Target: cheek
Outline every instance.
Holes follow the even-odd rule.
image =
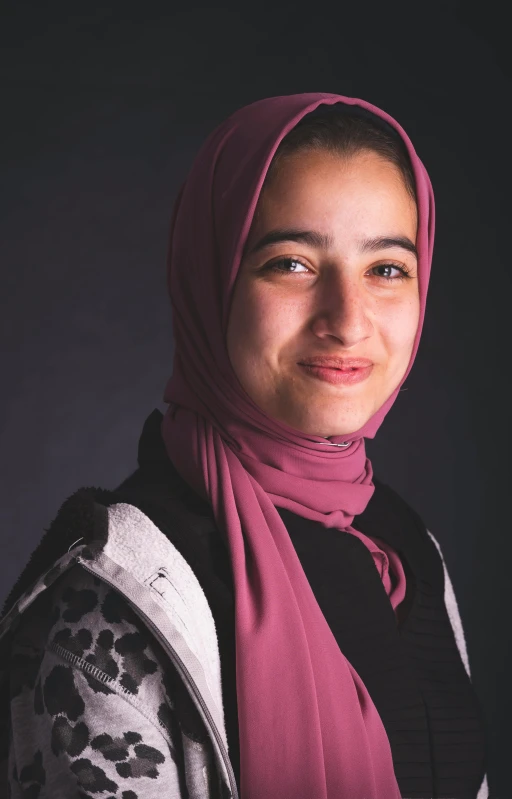
[[[238,326],[240,331],[244,331],[244,352],[250,351],[252,356],[265,354],[270,361],[273,352],[277,354],[282,345],[293,335],[294,323],[298,313],[296,301],[288,301],[276,292],[261,291],[263,292],[252,291],[246,295],[239,307],[238,318]]]
[[[250,290],[243,284],[238,286],[232,307],[228,333],[228,346],[231,362],[238,379],[247,390],[254,389],[255,383],[260,384],[266,370],[263,364],[270,359],[269,348],[275,347],[276,335],[274,328],[277,309],[269,308],[269,303],[252,288]]]
[[[398,304],[387,307],[380,317],[380,323],[381,331],[390,359],[400,364],[404,362],[408,363],[412,350],[418,326],[420,309],[419,297],[415,296],[403,301]]]

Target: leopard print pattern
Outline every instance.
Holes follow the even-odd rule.
[[[10,685],[10,738],[8,780],[11,799],[98,799],[176,799],[188,796],[183,765],[182,736],[173,701],[173,691],[176,677],[162,649],[123,598],[101,581],[76,565],[48,591],[45,601],[38,601],[25,614],[11,650]],[[210,797],[210,783],[205,774],[203,797]]]

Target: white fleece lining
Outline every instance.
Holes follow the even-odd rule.
[[[438,542],[431,532],[427,529],[429,535],[433,541],[440,555],[442,561],[444,573],[444,600],[457,645],[465,668],[469,678],[471,679],[469,661],[463,627],[453,587],[440,546]],[[486,776],[485,775],[476,799],[488,799],[489,795],[488,785]]]
[[[427,531],[437,548],[443,564],[444,576],[444,599],[450,621],[452,626],[459,651],[468,676],[471,677],[469,662],[465,638],[461,619],[452,583],[448,573],[441,549],[439,543],[428,529]]]
[[[196,657],[205,667],[205,674],[208,685],[218,707],[222,708],[222,697],[219,648],[215,625],[211,609],[203,590],[192,569],[186,560],[155,524],[138,508],[126,503],[116,503],[108,508],[108,540],[103,552],[123,568],[151,592],[152,597],[165,611]]]

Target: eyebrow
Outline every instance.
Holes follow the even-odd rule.
[[[334,240],[332,236],[311,230],[298,230],[276,229],[267,233],[257,241],[247,254],[252,254],[270,245],[283,242],[299,242],[315,248],[328,249],[334,247]],[[382,236],[360,240],[359,245],[361,252],[373,252],[383,249],[388,249],[397,247],[407,251],[418,257],[418,252],[414,243],[406,236]]]

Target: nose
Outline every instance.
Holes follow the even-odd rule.
[[[315,297],[314,319],[313,330],[319,337],[332,336],[337,338],[346,349],[353,348],[371,336],[373,331],[373,326],[369,313],[367,298],[363,287],[355,280],[345,276],[336,275],[323,286],[323,290]]]

